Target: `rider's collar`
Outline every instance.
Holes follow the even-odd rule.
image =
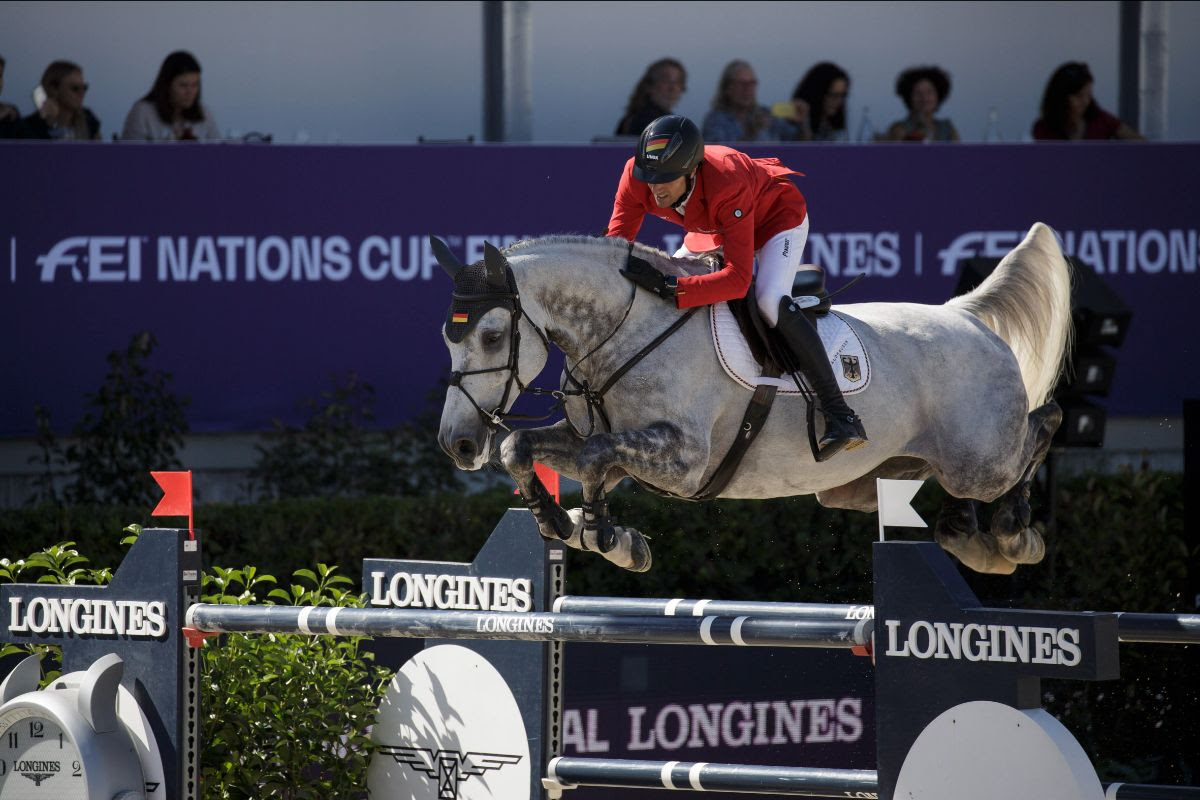
[[[680,199],[671,207],[675,210],[682,216],[686,213],[686,205],[695,189],[696,183],[696,173],[694,172],[687,177],[687,189]]]

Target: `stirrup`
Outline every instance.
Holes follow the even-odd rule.
[[[837,415],[824,412],[825,420],[825,431],[818,442],[818,448],[821,461],[825,460],[843,450],[853,450],[868,443],[868,441],[862,421],[856,414],[844,415]]]

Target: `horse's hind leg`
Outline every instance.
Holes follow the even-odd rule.
[[[1019,480],[996,503],[991,522],[991,531],[1004,557],[1017,564],[1029,564],[1041,562],[1046,546],[1041,534],[1031,526],[1030,489],[1033,477],[1048,453],[1053,435],[1061,423],[1062,411],[1058,404],[1052,401],[1030,412],[1026,444],[1027,466]]]
[[[978,500],[950,497],[942,505],[934,530],[934,538],[945,550],[953,555],[962,563],[976,572],[996,574],[1012,574],[1016,565],[1004,555],[996,538],[990,533],[979,529],[977,519]]]

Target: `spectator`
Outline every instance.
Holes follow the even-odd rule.
[[[216,140],[221,137],[211,111],[201,103],[200,66],[195,57],[185,51],[174,51],[164,59],[154,83],[147,95],[133,105],[124,122],[122,139],[155,141]]]
[[[8,103],[0,102],[0,138],[5,138],[15,134],[15,128],[19,127],[21,115],[17,107]],[[4,84],[4,72],[7,61],[0,55],[0,93],[2,93]]]
[[[801,138],[819,141],[848,141],[845,113],[850,81],[846,72],[836,64],[827,61],[818,63],[808,70],[795,89],[792,98],[797,107],[797,116],[805,121],[800,130]]]
[[[1068,62],[1055,69],[1045,89],[1041,103],[1041,116],[1034,124],[1032,134],[1038,140],[1119,139],[1143,139],[1141,135],[1131,127],[1097,105],[1092,95],[1094,79],[1087,65],[1081,62]]]
[[[648,66],[631,94],[625,113],[615,129],[616,136],[638,136],[649,123],[661,116],[670,114],[686,89],[687,74],[682,64],[676,59],[668,57],[657,60]]]
[[[951,87],[950,76],[938,66],[921,66],[907,69],[898,76],[895,88],[896,93],[903,101],[909,112],[907,117],[892,124],[884,138],[893,141],[921,141],[956,142],[960,140],[958,133],[949,119],[933,116],[949,96]]]
[[[83,106],[83,100],[88,88],[81,67],[69,61],[59,60],[52,62],[45,70],[39,84],[46,94],[46,98],[34,113],[24,118],[22,136],[26,138],[60,140],[98,140],[100,136],[100,122],[90,109]]]
[[[757,102],[757,78],[751,66],[746,61],[738,59],[730,62],[722,72],[717,91],[712,103],[712,108],[704,118],[702,131],[705,141],[716,142],[796,140],[801,134],[799,118],[786,119],[772,115],[771,111]]]

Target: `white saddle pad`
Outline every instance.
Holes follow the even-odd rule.
[[[715,350],[722,367],[731,378],[746,388],[753,389],[760,384],[769,383],[777,385],[781,394],[800,394],[794,382],[787,376],[765,379],[727,303],[722,302],[712,305],[710,317]],[[861,340],[845,318],[833,311],[818,318],[818,331],[842,393],[847,396],[861,391],[869,385],[871,374],[869,359]]]

